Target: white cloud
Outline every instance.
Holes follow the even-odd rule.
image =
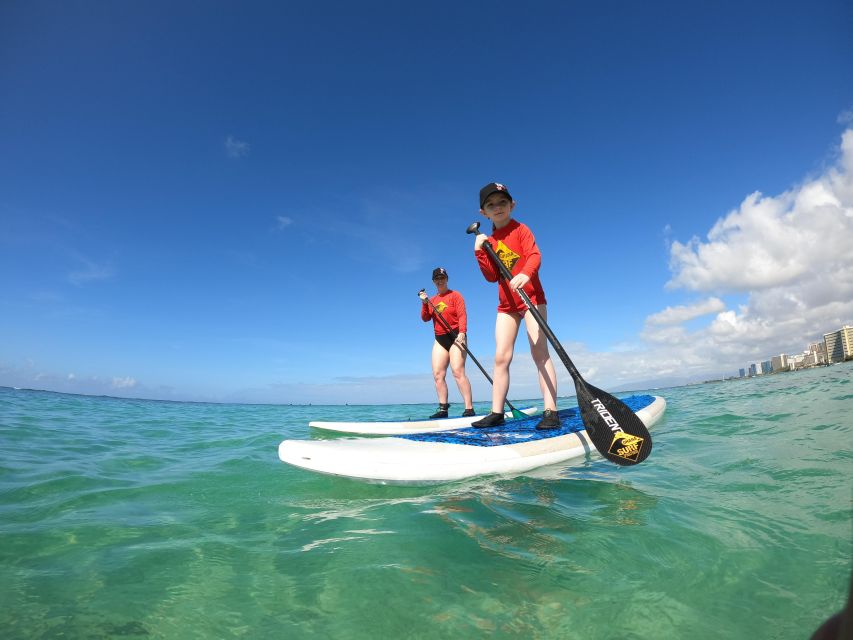
[[[841,161],[823,175],[779,196],[765,197],[755,193],[747,197],[739,208],[718,221],[709,232],[707,243],[694,238],[686,244],[673,241],[671,249],[671,267],[674,274],[667,287],[699,291],[750,292],[752,309],[762,309],[762,315],[823,306],[839,300],[853,300],[853,205],[853,128],[843,135]]]
[[[827,332],[853,321],[853,205],[853,128],[843,133],[838,161],[823,173],[778,196],[748,195],[739,207],[715,222],[704,241],[695,237],[686,243],[672,242],[670,255],[671,279],[667,284],[668,289],[717,294],[692,305],[669,307],[648,317],[642,337],[652,349],[618,354],[622,362],[608,362],[608,354],[589,354],[598,369],[609,371],[618,383],[627,379],[632,368],[648,379],[680,370],[685,378],[732,371],[749,362],[783,352],[796,353]],[[736,309],[728,309],[720,296],[746,294],[747,302]],[[715,314],[705,326],[691,331],[682,324],[706,314]]]
[[[293,224],[292,218],[285,216],[276,216],[277,225],[279,230],[283,229]]]
[[[170,400],[174,396],[164,391],[155,393],[130,376],[111,376],[79,374],[74,372],[66,373],[58,373],[44,368],[31,358],[27,358],[20,364],[0,361],[0,386],[35,389],[90,395],[112,395],[118,397],[157,397]]]
[[[118,389],[124,389],[131,388],[135,387],[137,383],[135,379],[129,376],[127,377],[113,377],[112,382],[112,387]]]
[[[236,158],[245,157],[249,152],[251,146],[247,143],[239,140],[230,135],[226,138],[225,147],[227,155],[232,158]]]
[[[725,303],[717,297],[713,297],[691,305],[671,307],[668,307],[662,311],[648,317],[646,320],[647,325],[665,325],[678,324],[705,315],[721,311],[725,309]]]

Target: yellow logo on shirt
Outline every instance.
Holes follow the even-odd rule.
[[[520,258],[520,256],[513,251],[502,242],[499,239],[497,246],[496,253],[500,260],[507,268],[510,272]]]
[[[446,308],[448,306],[443,300],[436,305],[436,309],[439,313],[443,313]]]

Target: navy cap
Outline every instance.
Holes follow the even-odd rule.
[[[480,208],[482,209],[488,197],[494,193],[499,192],[505,194],[511,202],[513,199],[505,184],[492,182],[483,187],[480,191]]]
[[[442,277],[447,278],[448,276],[446,270],[443,268],[439,267],[434,269],[432,275],[432,279],[434,280],[439,277]]]

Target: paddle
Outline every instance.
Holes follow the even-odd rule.
[[[440,311],[436,308],[427,296],[426,301],[432,309],[439,321],[455,340],[458,336],[458,332],[454,331],[444,318]],[[466,344],[462,345],[462,347],[472,360],[479,368],[490,384],[493,384],[493,380],[473,354],[471,353]],[[511,409],[513,418],[517,419],[521,419],[529,417],[514,407],[507,398],[504,403]],[[419,293],[426,291],[423,288]]]
[[[643,461],[650,453],[652,446],[651,437],[646,427],[636,414],[621,400],[587,383],[578,371],[541,314],[522,289],[517,289],[518,293],[567,369],[574,381],[578,403],[585,428],[596,449],[607,459],[619,465],[632,465]],[[495,252],[489,241],[484,241],[482,246],[507,282],[511,281],[513,275]],[[476,221],[468,227],[466,233],[478,235],[480,223]]]

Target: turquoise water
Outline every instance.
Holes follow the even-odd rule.
[[[652,391],[668,399],[667,415],[654,429],[655,448],[647,462],[621,469],[595,456],[516,478],[491,477],[430,487],[383,486],[312,474],[278,462],[276,448],[283,438],[310,437],[308,419],[387,419],[425,414],[435,406],[333,407],[212,405],[97,398],[0,388],[0,626],[4,638],[581,638],[585,639],[734,638],[804,639],[845,602],[851,567],[851,495],[853,471],[853,363],[797,373]]]

